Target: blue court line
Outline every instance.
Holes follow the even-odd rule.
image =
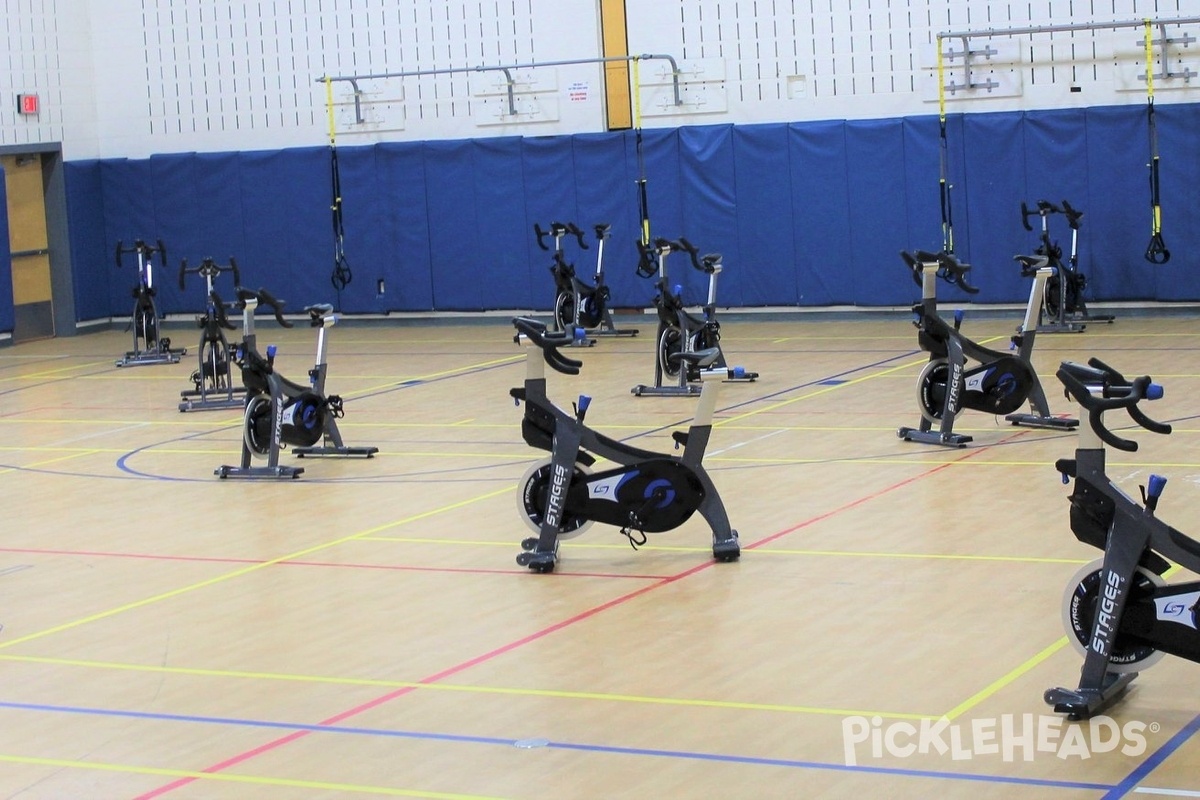
[[[804,389],[827,385],[839,385],[847,382],[844,378],[869,369],[883,366],[898,360],[919,355],[923,352],[918,350],[897,355],[878,361],[851,368],[831,375],[755,397],[718,409],[718,413],[728,412],[795,392]],[[668,430],[672,430],[689,423],[692,419],[688,417],[676,422],[663,425],[619,440],[623,442]]]
[[[151,449],[165,445],[199,438],[223,431],[241,429],[241,423],[223,428],[200,432],[143,446],[124,454],[117,460],[116,465],[119,470],[137,478],[174,482],[210,482],[209,478],[199,479],[150,474],[133,469],[128,463],[129,459]],[[512,364],[497,364],[430,379],[411,379],[402,381],[391,387],[368,394],[353,398],[349,402],[384,395],[397,391],[507,367]]]
[[[872,775],[1015,785],[1076,790],[1113,791],[1113,785],[996,775],[977,774],[829,763],[810,761],[724,754],[546,741],[541,747],[557,750],[762,766],[832,771]],[[17,710],[99,716],[158,721],[208,724],[347,735],[356,735],[516,747],[526,746],[530,740],[343,726],[277,722],[261,720],[145,712],[0,701],[0,707]]]
[[[1200,714],[1165,743],[1115,787],[1104,796],[1103,800],[1116,800],[1125,796],[1136,788],[1141,781],[1168,759],[1172,755],[1187,741],[1200,730]]]

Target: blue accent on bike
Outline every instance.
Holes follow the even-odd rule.
[[[1162,494],[1168,479],[1164,476],[1152,474],[1149,479],[1147,489],[1147,493],[1148,497],[1157,499]]]
[[[657,489],[665,487],[667,490],[665,498],[654,507],[657,509],[663,509],[667,507],[674,501],[676,494],[670,481],[665,479],[658,479],[648,484],[645,489],[643,497],[649,500]]]
[[[1161,399],[1164,395],[1164,390],[1162,384],[1152,383],[1146,388],[1145,394],[1145,398],[1149,400],[1156,400]]]
[[[965,314],[962,309],[956,309],[954,313],[954,320],[956,328],[961,324],[964,318]]]
[[[577,405],[579,413],[586,412],[592,400],[591,396],[580,394]]]
[[[273,345],[268,345],[266,352],[269,359],[274,358],[277,352],[277,346],[272,344]]]

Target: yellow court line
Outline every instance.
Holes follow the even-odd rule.
[[[851,379],[839,384],[827,385],[803,395],[769,405],[763,408],[754,410],[722,420],[714,422],[713,427],[724,427],[730,423],[788,406],[798,402],[816,397],[870,380],[884,376],[925,363],[928,359],[921,360],[907,363],[875,373]]]
[[[183,778],[258,786],[283,787],[325,791],[400,797],[423,798],[430,800],[504,800],[497,797],[362,785],[245,775],[222,772],[207,772],[104,763],[100,762],[19,756],[0,754],[0,763],[6,763],[52,767],[60,769],[77,769],[174,778]]]
[[[0,469],[0,475],[13,472],[19,472],[25,470],[45,467],[45,466],[85,456],[104,452],[103,450],[87,450],[73,451],[69,454],[58,458],[49,459],[22,466]]]
[[[394,388],[409,382],[427,382],[440,378],[495,366],[516,363],[523,360],[527,357],[522,354],[506,357],[441,371],[402,380],[391,379],[386,383],[344,394],[347,397],[377,392],[386,389]]]
[[[1059,639],[1020,665],[950,710],[944,716],[948,719],[952,720],[994,695],[1002,689],[1046,660],[1068,644],[1068,638],[1064,636]],[[1179,565],[1173,563],[1162,575],[1165,580],[1182,570]]]
[[[52,370],[44,370],[39,372],[20,375],[7,376],[1,379],[0,382],[12,382],[46,378],[66,372],[77,370],[90,368],[104,364],[112,365],[112,361],[102,361],[100,362],[89,362],[82,364],[68,366]],[[89,376],[76,376],[81,379],[85,379]]]
[[[1068,639],[1065,635],[1011,671],[948,711],[943,716],[949,720],[953,720],[980,704],[1052,656],[1068,644]]]
[[[495,546],[514,547],[513,543],[509,541],[498,542],[494,541],[485,541],[454,539],[445,539],[425,537],[400,537],[378,536],[364,536],[359,541],[417,544],[449,544],[467,546]]]
[[[285,561],[293,560],[380,532],[443,513],[454,510],[497,496],[510,493],[513,489],[507,487],[487,493],[469,499],[413,515],[360,532],[242,568],[208,579],[66,623],[0,643],[0,650],[115,616],[125,612],[138,609],[165,600],[170,599],[269,567]]]
[[[769,405],[763,408],[754,410],[722,420],[714,422],[713,427],[724,427],[730,423],[779,409],[798,402],[820,396],[824,394],[878,378],[890,376],[899,371],[922,365],[928,362],[928,358],[922,358],[916,361],[912,361],[870,374],[847,380],[842,383],[827,385],[800,396]],[[1004,336],[995,336],[980,340],[979,344],[984,345],[1007,338]]]
[[[457,684],[347,678],[311,675],[143,665],[31,656],[0,655],[0,660],[36,664],[213,678],[229,678],[351,686],[367,686],[391,689],[406,688],[410,689],[492,695],[582,700],[685,707],[756,711],[831,716],[878,716],[894,719],[937,719],[933,716],[904,712],[892,712],[720,700],[679,698],[561,690],[549,690]]]

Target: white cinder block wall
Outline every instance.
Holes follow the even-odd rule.
[[[66,158],[145,157],[157,153],[253,150],[324,144],[329,133],[322,77],[455,69],[590,58],[600,55],[598,0],[0,0],[5,52],[0,58],[0,147],[62,141]],[[937,33],[1200,16],[1198,0],[684,0],[626,0],[630,53],[671,54],[680,65],[683,106],[675,106],[665,60],[640,64],[639,104],[645,126],[907,116],[936,113],[935,42]],[[334,83],[338,143],[595,132],[605,128],[602,70],[597,64],[514,70],[517,122],[509,116],[502,72],[467,72],[360,81],[363,123],[355,121],[348,83]],[[972,82],[990,87],[947,94],[949,112],[1126,104],[1145,102],[1143,32],[1126,29],[1066,32],[969,40],[971,49],[995,52],[973,56]],[[1200,42],[1169,44],[1166,71],[1179,75],[1200,71]],[[1158,101],[1196,101],[1200,76],[1156,80]],[[43,110],[36,118],[16,114],[16,93],[38,92]],[[946,59],[946,83],[963,84],[962,59]],[[1200,37],[1200,25],[1167,27],[1170,38]],[[942,52],[962,51],[961,39],[945,40]]]

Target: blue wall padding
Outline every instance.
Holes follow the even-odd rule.
[[[107,240],[104,216],[105,205],[100,162],[95,160],[65,162],[64,169],[71,259],[74,282],[74,301],[77,318],[81,320],[104,318],[112,314],[108,293],[112,277],[112,249]],[[0,314],[8,306],[0,302]]]
[[[499,272],[476,273],[472,268],[476,257],[481,254],[477,247],[481,225],[474,190],[473,144],[469,141],[428,142],[425,149],[426,188],[432,252],[432,281],[434,306],[442,310],[483,309],[483,297],[476,285],[486,282],[485,274],[499,280]]]
[[[636,156],[627,150],[629,135],[615,136],[608,134],[581,134],[573,138],[574,171],[577,178],[577,223],[587,232],[590,251],[576,262],[577,273],[591,281],[596,265],[594,226],[603,222],[611,225],[611,235],[605,244],[604,265],[606,282],[618,304],[635,305],[633,298],[640,297],[647,287],[646,282],[637,277],[634,267],[637,262],[635,241],[638,237],[639,218],[637,205]],[[536,291],[534,300],[543,300],[547,290],[543,284]],[[535,277],[536,281],[545,281],[539,270]],[[535,258],[541,253],[533,248]]]
[[[862,219],[851,214],[849,191],[845,128],[841,121],[788,125],[788,159],[792,199],[790,217],[781,216],[778,210],[768,217],[770,224],[782,225],[795,231],[797,258],[795,265],[799,293],[802,305],[825,305],[852,302],[856,291],[853,273],[851,237],[852,225]],[[759,260],[754,266],[759,269],[769,268]]]
[[[800,271],[797,261],[797,225],[779,223],[780,218],[791,219],[792,192],[791,177],[788,167],[788,132],[785,126],[744,126],[732,128],[732,150],[734,155],[735,239],[739,246],[737,251],[722,252],[724,267],[718,283],[718,301],[724,304],[730,295],[725,290],[737,278],[744,302],[746,297],[778,297],[778,305],[796,305],[801,298],[797,279]],[[782,270],[776,265],[790,265]]]
[[[9,240],[9,231],[7,213],[0,215],[0,273],[0,331],[12,331],[14,327],[14,317],[12,287],[12,270],[8,244]],[[7,202],[4,175],[4,170],[0,166],[0,209],[7,209]]]
[[[117,159],[69,164],[68,197],[80,319],[129,314],[132,264],[116,272],[110,255],[117,239],[163,238],[171,255],[171,274],[159,278],[163,313],[198,310],[201,292],[173,286],[179,258],[238,258],[246,282],[285,294],[291,311],[315,302],[339,302],[345,312],[551,308],[550,256],[536,247],[532,224],[572,220],[586,231],[590,250],[563,243],[582,277],[595,269],[594,223],[613,224],[604,262],[615,306],[647,306],[654,285],[633,275],[639,226],[637,180],[645,169],[652,237],[689,238],[701,250],[725,256],[718,300],[721,306],[909,305],[918,293],[898,254],[901,249],[941,249],[939,121],[931,115],[901,119],[700,126],[643,130],[640,164],[635,131],[558,136],[340,146],[346,251],[354,279],[339,299],[330,282],[333,260],[330,149],[316,147],[267,152],[164,155],[142,160]],[[1150,235],[1147,116],[1145,106],[948,115],[946,154],[956,253],[972,264],[977,303],[1021,302],[1029,292],[1012,259],[1037,247],[1037,234],[1021,227],[1020,202],[1068,200],[1085,214],[1079,240],[1080,268],[1089,276],[1089,301],[1200,299],[1200,136],[1200,104],[1157,106],[1162,172],[1163,232],[1173,259],[1158,267],[1142,258]],[[669,261],[672,283],[683,283],[688,301],[699,303],[706,280],[679,254]],[[1052,217],[1051,236],[1069,253],[1071,233],[1063,217]],[[947,299],[966,299],[946,286]]]
[[[731,264],[730,270],[723,270],[718,280],[719,302],[737,306],[745,305],[743,287],[744,269],[733,269],[732,265],[741,263],[737,229],[738,210],[732,125],[683,128],[679,130],[682,209],[684,224],[679,233],[668,238],[685,238],[701,252],[719,252]],[[671,284],[683,286],[683,300],[690,305],[703,304],[707,298],[708,276],[693,267],[688,254],[680,253],[672,256],[668,263]]]
[[[1150,219],[1147,163],[1149,152],[1148,133],[1145,106],[1088,109],[1086,113],[1087,151],[1090,178],[1086,205],[1079,207],[1083,212],[1079,260],[1081,271],[1088,276],[1089,286],[1084,298],[1161,299],[1155,285],[1156,269],[1142,258],[1150,233]],[[1196,158],[1195,142],[1178,151],[1182,160]],[[1194,265],[1190,272],[1195,275],[1196,255],[1194,241],[1191,254],[1184,257]],[[1065,232],[1059,240],[1069,250],[1069,237]],[[1194,277],[1188,280],[1194,297],[1197,284]],[[1066,228],[1060,220],[1055,220],[1060,231]]]
[[[881,120],[846,126],[847,177],[853,236],[847,242],[850,256],[849,277],[855,287],[864,287],[854,293],[853,302],[861,304],[876,304],[878,298],[902,297],[914,283],[899,258],[895,241],[907,239],[908,223],[905,202],[907,183],[904,168],[904,132],[900,120]],[[878,235],[862,235],[873,230]]]
[[[478,227],[469,241],[472,246],[463,266],[462,281],[474,288],[474,301],[461,305],[466,310],[482,309],[486,310],[543,307],[553,304],[554,294],[548,274],[548,259],[537,265],[531,251],[537,249],[525,202],[528,195],[524,187],[526,151],[522,138],[508,137],[473,142],[474,168],[472,183],[478,215]],[[564,174],[571,174],[571,148],[559,146],[558,151],[565,152]],[[536,269],[539,265],[546,269],[545,275]]]
[[[138,283],[136,255],[127,253],[122,255],[119,265],[115,259],[115,252],[118,241],[125,248],[133,247],[135,241],[140,239],[154,244],[158,238],[154,196],[156,189],[152,181],[151,162],[147,160],[118,159],[101,161],[101,179],[104,198],[105,238],[109,248],[109,257],[103,267],[112,278],[106,282],[109,314],[129,315],[133,308],[132,290]]]
[[[432,277],[429,265],[436,262],[430,232],[432,221],[429,216],[426,198],[428,194],[422,143],[393,143],[377,147],[376,174],[382,214],[381,221],[387,234],[385,250],[371,255],[372,262],[378,266],[386,288],[384,297],[378,299],[376,307],[427,310],[434,309]],[[346,248],[356,247],[356,243],[351,239]],[[360,202],[350,190],[355,205]],[[347,209],[349,217],[355,215]]]
[[[295,312],[307,305],[335,301],[336,293],[329,279],[333,266],[333,240],[330,205],[331,191],[328,148],[306,148],[295,150],[238,154],[246,252],[236,255],[248,273],[242,279],[253,287],[263,287],[287,303],[286,310]],[[356,256],[360,261],[367,255]]]

